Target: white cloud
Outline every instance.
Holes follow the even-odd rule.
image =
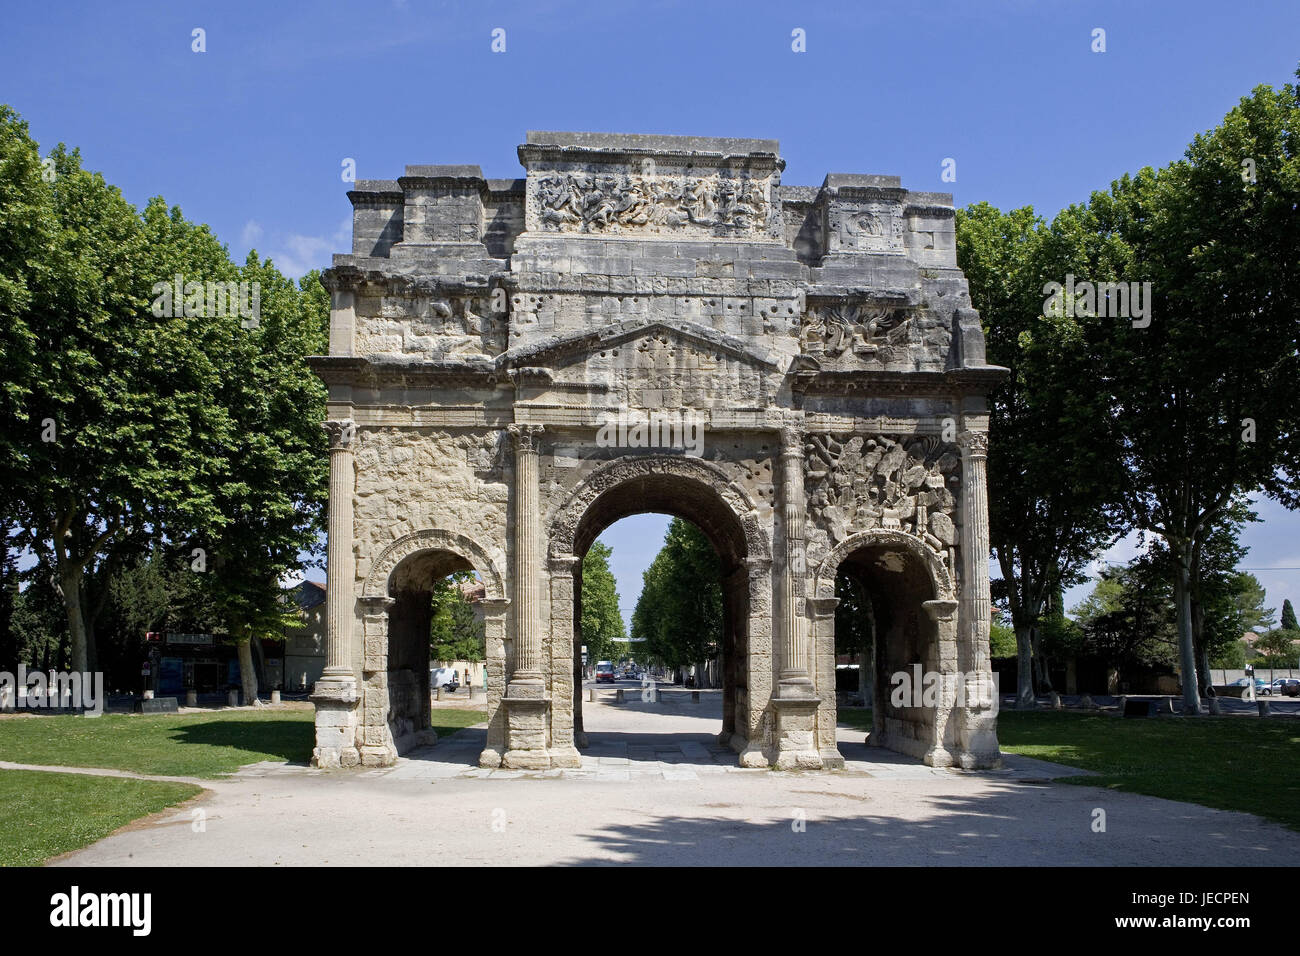
[[[331,236],[315,236],[293,233],[277,237],[267,254],[284,275],[296,279],[300,278],[313,268],[325,268],[331,265],[332,254],[350,252],[352,220],[348,217],[342,220],[337,230]]]
[[[263,235],[264,231],[261,225],[255,220],[249,220],[243,228],[240,238],[241,245],[247,248],[252,248]]]

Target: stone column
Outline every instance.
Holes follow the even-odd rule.
[[[505,701],[507,750],[502,759],[502,766],[511,769],[550,769],[551,760],[548,750],[548,702],[542,665],[540,642],[541,620],[539,598],[541,572],[541,512],[539,488],[539,444],[543,427],[539,425],[510,425],[509,430],[516,442],[514,530],[514,569],[513,592],[515,635],[514,671],[510,678]]]
[[[966,622],[963,636],[974,644],[969,648],[971,659],[978,666],[988,666],[987,647],[989,638],[991,607],[989,567],[989,528],[987,498],[987,433],[968,430],[958,436],[962,457],[962,520],[961,539],[962,565],[960,589],[963,616]]]
[[[353,546],[353,506],[355,421],[347,419],[326,421],[323,426],[330,437],[330,491],[328,516],[326,666],[313,690],[312,699],[316,707],[316,747],[313,753],[313,765],[320,767],[355,766],[359,761],[356,739],[357,682],[351,664],[355,576]]]
[[[515,559],[514,604],[516,632],[515,671],[511,677],[510,697],[540,697],[544,686],[540,652],[540,621],[539,588],[541,572],[540,509],[538,448],[543,425],[510,425],[509,430],[516,442],[514,555]]]
[[[967,644],[959,659],[965,659],[968,672],[962,675],[962,699],[957,718],[957,761],[966,769],[996,768],[1001,762],[996,733],[998,690],[991,671],[989,640],[991,607],[989,567],[989,527],[987,497],[987,430],[968,429],[957,436],[962,452],[962,528],[961,532],[962,572],[959,640]]]
[[[806,563],[803,535],[805,510],[804,475],[804,454],[799,431],[786,427],[781,434],[782,513],[785,549],[781,580],[782,615],[781,624],[781,666],[777,696],[781,699],[814,697],[814,688],[810,674],[808,638],[804,610]]]

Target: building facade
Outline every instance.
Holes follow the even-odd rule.
[[[474,166],[409,166],[398,180],[355,183],[353,245],[324,276],[332,295],[330,354],[312,361],[329,388],[330,478],[327,665],[315,688],[318,766],[384,765],[428,737],[428,590],[452,570],[475,569],[484,586],[489,726],[482,767],[577,767],[581,746],[580,559],[603,529],[630,513],[663,512],[693,521],[711,540],[723,565],[722,738],[745,766],[824,768],[843,765],[835,744],[835,580],[854,573],[872,597],[875,720],[870,741],[940,765],[989,766],[998,760],[994,707],[966,686],[990,675],[985,396],[1006,371],[986,364],[981,328],[956,261],[951,196],[904,190],[895,177],[831,174],[820,187],[784,186],[777,142],[770,140],[532,132],[518,151],[524,178],[490,181]],[[938,695],[921,706],[893,706],[892,676],[916,668],[937,675]]]

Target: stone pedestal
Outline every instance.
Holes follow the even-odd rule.
[[[823,758],[817,747],[815,735],[817,710],[821,703],[817,697],[799,698],[775,698],[772,702],[777,722],[777,752],[775,768],[781,770],[805,769],[810,770],[823,769]]]
[[[550,704],[549,698],[544,696],[529,698],[511,696],[502,701],[507,713],[507,739],[509,748],[502,757],[501,766],[508,769],[546,770],[551,768],[551,758],[547,748],[547,717]]]
[[[316,709],[316,746],[313,751],[312,766],[322,768],[356,767],[361,763],[361,756],[356,746],[358,697],[355,680],[348,678],[321,679],[316,684],[311,699]]]

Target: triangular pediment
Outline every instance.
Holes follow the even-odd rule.
[[[571,365],[588,355],[640,340],[668,336],[678,343],[724,356],[768,372],[779,371],[781,367],[768,352],[753,347],[736,338],[687,320],[666,317],[653,320],[631,319],[594,329],[554,337],[522,344],[506,351],[497,360],[499,367],[561,367]]]

